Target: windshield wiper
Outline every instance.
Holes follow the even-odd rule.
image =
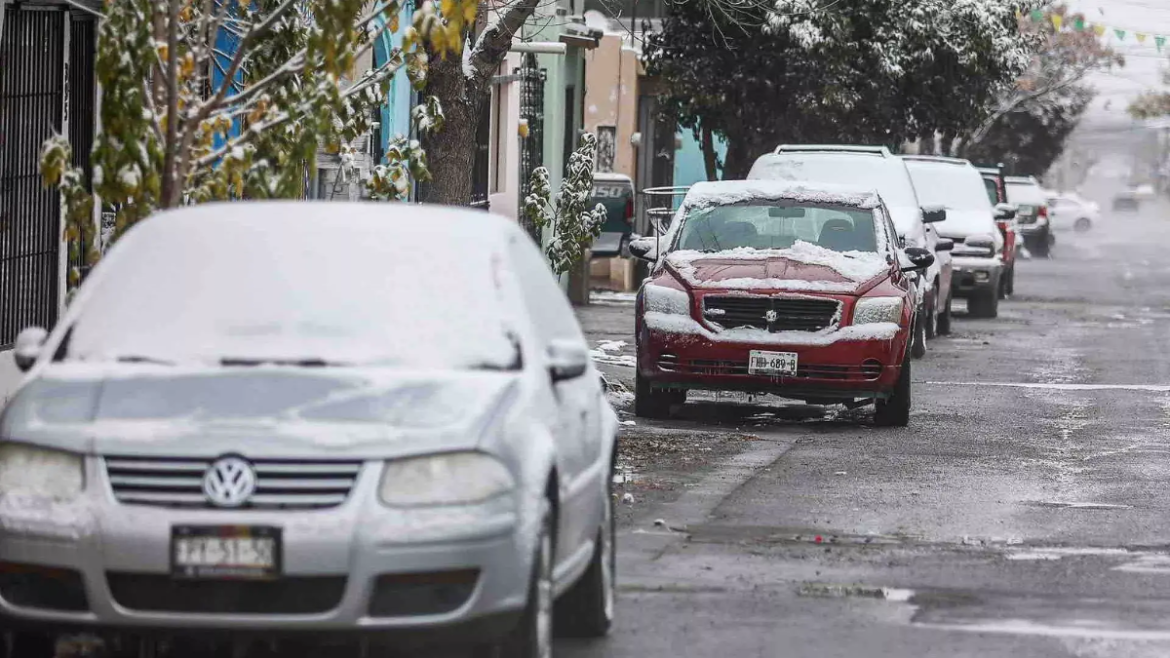
[[[138,355],[128,355],[126,356],[120,356],[116,358],[116,362],[127,363],[140,363],[161,365],[174,366],[175,362],[157,358]]]
[[[289,366],[311,368],[334,367],[341,367],[349,364],[339,362],[329,361],[319,358],[291,359],[260,359],[238,358],[224,358],[220,360],[220,365],[228,367],[253,367],[267,365]]]

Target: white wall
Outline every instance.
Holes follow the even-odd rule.
[[[17,384],[20,382],[22,375],[13,362],[11,349],[6,351],[0,351],[0,405],[3,405],[11,394],[15,391]]]

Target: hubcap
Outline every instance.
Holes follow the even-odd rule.
[[[539,566],[537,574],[536,591],[536,643],[537,655],[541,658],[552,658],[553,612],[552,555],[552,540],[547,531],[541,536],[539,554]]]

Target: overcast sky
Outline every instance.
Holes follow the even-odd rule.
[[[1124,68],[1093,74],[1090,81],[1098,91],[1098,95],[1082,126],[1083,130],[1115,129],[1132,123],[1125,111],[1131,100],[1144,90],[1164,89],[1161,72],[1170,65],[1170,40],[1160,56],[1154,44],[1154,35],[1160,34],[1170,38],[1170,0],[1067,0],[1070,10],[1084,14],[1088,22],[1104,24],[1111,29],[1106,36],[1110,45],[1125,56],[1128,62]],[[1127,29],[1126,38],[1122,43],[1111,33],[1114,28]],[[1143,32],[1150,35],[1144,44],[1139,44],[1134,36],[1135,32]]]

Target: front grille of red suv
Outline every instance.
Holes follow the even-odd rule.
[[[710,321],[726,329],[745,327],[764,329],[774,332],[783,331],[799,331],[816,332],[835,326],[840,318],[841,303],[837,300],[780,297],[721,295],[708,295],[703,300],[705,317]]]
[[[855,381],[870,381],[880,377],[882,368],[880,362],[870,360],[858,367],[825,365],[800,365],[795,379],[809,379]],[[691,360],[675,365],[673,371],[686,374],[707,375],[749,375],[748,361],[708,360]]]

